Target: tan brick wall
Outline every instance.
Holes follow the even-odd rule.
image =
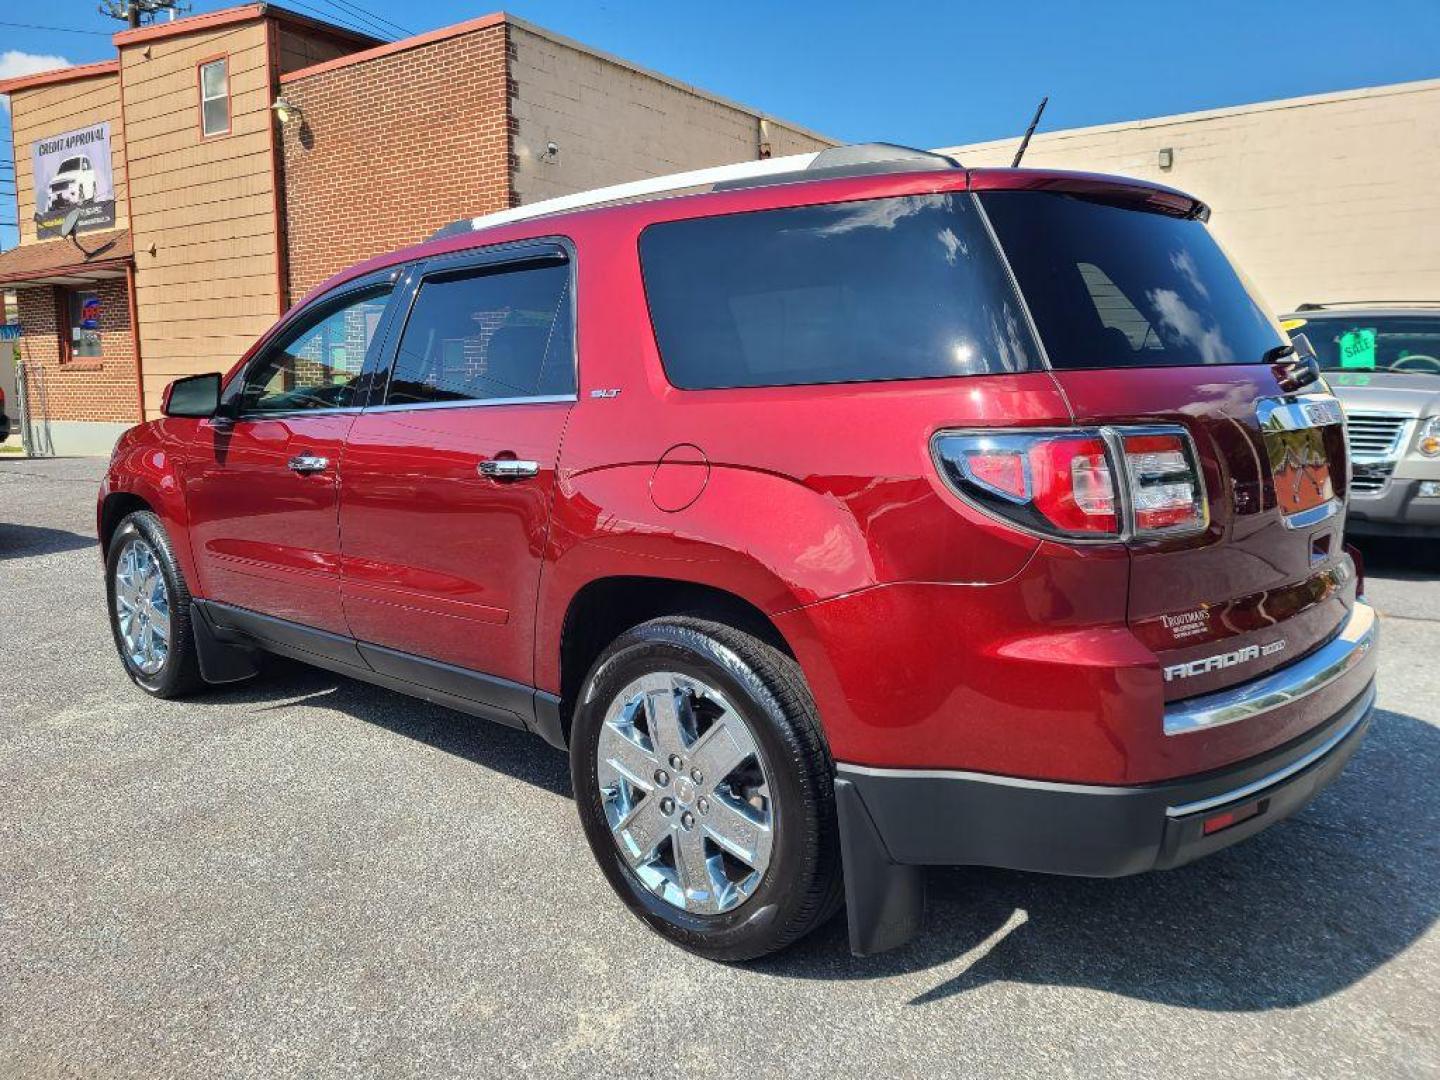
[[[123,46],[120,53],[127,133],[137,280],[137,297],[147,416],[155,416],[164,386],[180,375],[227,369],[272,324],[280,311],[277,224],[271,132],[274,85],[267,20],[258,19],[207,31]],[[197,64],[220,55],[229,56],[231,134],[201,137]]]
[[[821,150],[838,144],[832,140],[817,136],[803,129],[797,128],[772,118],[767,118],[765,131],[768,136],[772,158]]]
[[[517,200],[523,204],[598,187],[687,170],[751,160],[760,157],[760,114],[530,27],[511,24],[515,171],[514,187]],[[769,122],[772,156],[822,149],[832,142],[773,120]],[[560,148],[554,161],[544,158],[550,141]]]
[[[101,421],[133,423],[139,420],[136,372],[126,282],[120,278],[95,283],[101,304],[100,329],[101,357],[61,361],[61,336],[70,333],[64,291],[54,287],[28,287],[17,290],[19,316],[24,336],[18,340],[21,360],[26,366],[30,416],[55,421]]]
[[[1440,79],[1099,127],[1040,133],[1031,142],[1024,165],[1116,173],[1161,182],[1196,195],[1213,207],[1212,229],[1278,312],[1305,301],[1385,299],[1440,299],[1440,214],[1435,213],[1440,185]],[[949,148],[966,165],[1009,165],[1017,139]],[[1161,148],[1173,149],[1173,167],[1163,171],[1158,164]]]
[[[125,132],[121,115],[118,74],[108,74],[24,90],[10,95],[20,244],[35,242],[35,197],[31,147],[35,141],[107,121],[111,123],[111,166],[116,198],[116,227],[123,228],[127,223],[126,191]]]
[[[356,261],[422,240],[444,224],[520,203],[654,175],[757,158],[761,140],[760,115],[509,19],[501,23],[308,74],[301,70],[281,84],[284,96],[300,108],[304,120],[285,127],[282,143],[290,295],[292,300]],[[792,125],[770,120],[769,139],[776,156],[833,144]],[[552,139],[562,147],[558,164],[539,161]]]
[[[450,221],[510,206],[505,25],[501,24],[286,81],[283,96],[300,107],[304,120],[284,127],[282,146],[290,291],[294,300],[330,275],[362,259],[420,241]]]

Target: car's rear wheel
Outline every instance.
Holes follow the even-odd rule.
[[[152,512],[140,511],[125,517],[112,536],[107,559],[107,588],[113,637],[128,675],[139,687],[154,696],[168,698],[192,692],[203,686],[189,614],[190,594],[162,523]]]
[[[834,913],[842,896],[831,762],[808,690],[794,660],[760,639],[726,626],[694,618],[668,618],[645,623],[626,632],[598,659],[582,690],[572,730],[572,770],[579,811],[590,845],[611,885],[636,915],[667,938],[701,955],[734,962],[783,949]]]

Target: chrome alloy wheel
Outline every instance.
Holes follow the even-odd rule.
[[[131,664],[144,675],[155,676],[163,667],[169,654],[171,614],[167,587],[158,557],[152,546],[138,535],[128,541],[116,564],[114,587],[115,612],[125,653]]]
[[[607,710],[599,738],[596,772],[605,814],[618,850],[644,885],[664,901],[686,912],[711,915],[733,910],[754,893],[769,866],[774,836],[774,813],[764,758],[746,722],[718,690],[690,676],[665,671],[637,678],[618,693]]]

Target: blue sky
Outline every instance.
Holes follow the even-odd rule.
[[[1216,0],[1200,5],[1111,0],[909,5],[807,0],[785,3],[592,0],[508,0],[505,10],[604,50],[845,141],[888,140],[929,148],[1019,133],[1041,95],[1050,95],[1044,128],[1070,127],[1415,79],[1440,77],[1440,0]],[[52,0],[46,4],[0,5],[0,76],[35,54],[85,63],[114,56],[107,35],[121,25],[98,14],[95,0]],[[294,9],[361,23],[356,7],[417,33],[494,10],[474,3],[374,0],[291,0]],[[0,223],[14,220],[12,171],[0,164]],[[0,158],[9,159],[8,113],[0,110]],[[193,0],[197,13],[232,5],[221,0]],[[15,243],[14,229],[0,225],[0,248]],[[91,33],[19,28],[13,21]]]

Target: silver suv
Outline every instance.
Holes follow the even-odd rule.
[[[1440,302],[1368,303],[1360,304],[1304,304],[1281,320],[1288,332],[1305,334],[1317,354],[1318,364],[1344,409],[1354,471],[1347,530],[1356,535],[1440,537]]]

